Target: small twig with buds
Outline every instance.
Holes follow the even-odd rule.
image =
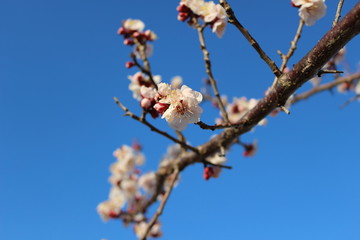
[[[140,54],[140,56],[145,66],[140,68],[140,66],[142,65],[138,64],[137,65],[140,69],[142,72],[148,75],[150,80],[154,86],[156,90],[158,89],[157,85],[154,80],[153,77],[150,66],[150,64],[146,55],[146,44],[142,43],[135,38],[134,37],[134,41],[136,45],[136,46],[139,50]],[[135,60],[134,63],[136,64]],[[134,58],[133,59],[134,61]]]
[[[300,18],[300,20],[299,25],[293,40],[291,42],[291,46],[288,51],[286,55],[281,53],[282,52],[278,51],[279,54],[282,59],[282,64],[280,68],[280,71],[283,72],[286,67],[289,60],[291,58],[295,51],[297,47],[297,44],[301,36],[302,31],[304,24],[304,20]],[[277,76],[274,80],[273,85],[271,86],[275,86],[277,80]]]
[[[121,103],[118,99],[119,98],[114,97],[114,99],[117,105],[125,111],[125,116],[129,116],[135,120],[139,121],[140,122],[150,128],[150,130],[158,133],[161,135],[162,135],[176,143],[180,144],[181,146],[194,152],[198,154],[199,154],[199,150],[189,145],[184,142],[177,139],[167,133],[167,132],[160,130],[147,121],[145,118],[142,118],[138,116],[133,113]]]
[[[341,16],[341,12],[344,1],[345,0],[340,0],[338,4],[338,5],[334,21],[333,20],[332,27],[333,27],[337,24]]]
[[[139,239],[142,240],[146,240],[149,233],[151,229],[154,225],[159,217],[162,213],[164,208],[171,193],[175,183],[178,177],[179,173],[180,172],[178,168],[175,168],[174,173],[173,179],[172,179],[168,190],[163,197],[162,201],[156,212],[152,218],[147,226],[146,231],[145,231],[143,236]]]
[[[218,105],[226,122],[229,123],[229,121],[225,108],[218,90],[216,80],[214,79],[211,67],[211,62],[209,57],[209,53],[206,47],[204,38],[203,31],[206,25],[201,26],[197,24],[198,35],[199,35],[200,46],[204,56],[205,65],[206,69],[206,72],[208,76],[215,95],[217,100]]]
[[[235,124],[219,125],[209,125],[201,121],[198,122],[194,124],[201,126],[200,127],[200,128],[214,131],[214,130],[218,129],[235,128],[240,127],[244,124]]]
[[[273,60],[270,59],[267,55],[262,49],[258,43],[252,36],[247,29],[243,27],[243,26],[238,20],[236,17],[234,12],[231,7],[227,2],[226,0],[220,0],[220,4],[225,10],[229,19],[228,22],[234,25],[243,35],[257,52],[259,55],[265,62],[270,68],[276,77],[279,77],[281,74],[281,72]]]
[[[319,77],[321,77],[322,74],[337,74],[344,73],[343,71],[335,70],[328,70],[324,69],[326,70],[320,70],[317,75]]]

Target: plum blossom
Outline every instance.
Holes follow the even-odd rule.
[[[142,175],[139,179],[139,184],[145,191],[149,193],[153,193],[155,191],[156,185],[157,179],[156,181],[156,176],[155,172],[149,172],[149,173]]]
[[[101,203],[97,206],[97,210],[101,217],[103,221],[106,221],[110,219],[110,218],[114,218],[118,217],[121,211],[121,209],[122,205],[120,205],[116,202],[112,201],[106,201]]]
[[[128,19],[124,21],[123,22],[123,27],[127,30],[142,32],[145,27],[145,24],[140,20],[136,19]]]
[[[143,237],[146,232],[146,231],[148,224],[144,221],[140,221],[142,222],[137,223],[134,228],[135,232],[135,233],[139,239],[140,238]],[[161,227],[160,222],[156,222],[152,227],[150,231],[147,236],[154,237],[161,237],[162,235],[162,233],[160,227]]]
[[[171,128],[179,131],[183,131],[189,123],[195,123],[200,121],[200,116],[202,112],[202,108],[198,105],[200,104],[203,98],[201,93],[193,90],[185,85],[182,86],[181,89],[173,89],[168,85],[163,83],[158,85],[158,92],[161,98],[154,108],[158,110],[162,109],[162,118],[165,118]],[[168,107],[165,111],[164,106]]]
[[[195,23],[197,22],[193,21],[193,17],[197,19],[199,18],[205,23],[209,24],[213,31],[220,39],[223,35],[226,27],[226,19],[227,15],[224,9],[220,4],[216,4],[212,1],[206,2],[203,0],[182,0],[179,5],[177,9],[179,13],[178,18],[180,21],[184,21],[189,20],[188,23],[192,26],[196,26]]]
[[[326,9],[325,0],[292,0],[292,2],[294,6],[299,7],[299,15],[304,21],[307,26],[311,26],[318,20],[324,16],[326,12]]]
[[[130,90],[133,92],[133,98],[134,98],[140,101],[142,98],[140,92],[140,90],[141,86],[152,87],[154,87],[152,83],[149,78],[142,73],[140,72],[138,72],[133,75],[129,75],[128,78],[130,80],[129,89]],[[156,75],[152,77],[156,84],[157,84],[161,82],[161,77],[160,75]]]

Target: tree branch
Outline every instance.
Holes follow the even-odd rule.
[[[243,35],[248,41],[252,47],[256,50],[259,55],[265,62],[270,68],[276,77],[279,77],[281,74],[281,72],[276,65],[274,61],[269,58],[268,56],[262,49],[258,43],[252,36],[247,29],[243,27],[243,26],[238,20],[236,17],[234,12],[231,7],[227,2],[226,0],[220,0],[220,4],[225,10],[229,19],[229,23],[233,24]]]
[[[175,183],[178,177],[179,173],[179,169],[176,168],[174,171],[174,176],[171,182],[168,190],[163,197],[162,201],[156,212],[152,218],[147,226],[146,230],[144,234],[140,239],[142,240],[146,240],[147,236],[156,222],[157,220],[161,215],[169,197],[171,193]]]
[[[144,118],[143,117],[141,118],[133,113],[121,103],[118,99],[119,98],[114,97],[114,99],[117,105],[125,111],[125,115],[128,116],[129,116],[135,120],[136,120],[149,127],[151,131],[153,131],[158,133],[161,135],[162,135],[176,143],[180,144],[183,147],[192,151],[196,153],[198,153],[198,150],[195,148],[189,145],[184,142],[177,139],[167,133],[168,132],[162,131],[160,130],[151,124]]]
[[[208,76],[215,95],[219,107],[226,123],[230,122],[227,115],[225,108],[218,90],[216,81],[213,76],[211,66],[211,62],[209,57],[209,53],[206,47],[203,33],[204,27],[207,25],[201,26],[197,24],[198,35],[199,35],[200,46],[204,56],[205,65],[206,69],[206,72]]]

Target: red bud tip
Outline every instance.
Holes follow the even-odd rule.
[[[126,61],[125,67],[127,68],[131,68],[136,64],[134,62],[128,61],[127,63]]]

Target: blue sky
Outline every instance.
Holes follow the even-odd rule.
[[[122,45],[122,39],[115,34],[123,19],[139,18],[160,37],[155,43],[154,54],[150,59],[154,74],[160,74],[166,83],[175,75],[182,75],[185,84],[198,91],[201,87],[201,80],[206,77],[196,31],[176,19],[177,1],[94,1],[2,0],[0,12],[0,110],[0,239],[17,240],[24,239],[51,240],[76,239],[135,239],[131,228],[126,228],[118,221],[102,222],[96,211],[96,205],[107,198],[110,185],[107,181],[113,150],[138,138],[143,145],[147,161],[144,171],[154,170],[170,142],[129,118],[122,117],[123,112],[115,105],[112,98],[116,96],[135,112],[139,112],[138,104],[130,95],[127,76],[136,72],[124,68],[131,49]],[[360,238],[360,206],[358,141],[360,108],[357,101],[341,111],[338,107],[352,95],[324,92],[293,107],[290,117],[283,114],[269,120],[269,124],[243,136],[244,141],[259,140],[259,153],[253,158],[242,158],[242,148],[234,147],[229,155],[229,163],[234,170],[224,171],[219,179],[202,180],[202,165],[192,167],[183,172],[180,184],[175,188],[162,217],[164,239],[245,239],[250,240],[325,239],[329,240],[342,239],[354,240]],[[213,64],[213,69],[221,93],[231,97],[240,96],[260,98],[273,79],[272,73],[235,28],[229,25],[221,40],[207,30],[206,37]],[[240,21],[246,26],[272,59],[281,64],[276,50],[287,51],[298,24],[297,9],[291,7],[289,1],[231,1]],[[327,15],[313,26],[305,28],[298,49],[290,63],[294,63],[308,51],[330,27],[338,1],[327,1],[328,9]],[[204,143],[214,133],[200,130],[195,126],[189,126],[184,133],[193,145]],[[347,59],[352,72],[358,68],[360,46],[358,37],[348,45]],[[218,115],[217,110],[205,103],[202,119],[210,124]],[[358,1],[345,1],[343,15]],[[159,119],[153,123],[171,132],[166,123]],[[311,86],[306,83],[300,91],[307,90]]]

